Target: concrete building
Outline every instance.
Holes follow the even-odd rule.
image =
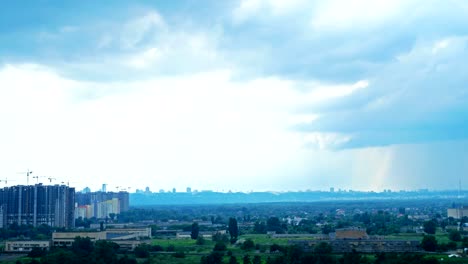
[[[348,228],[336,229],[335,232],[335,239],[367,239],[369,238],[367,234],[365,229],[363,228],[351,227],[353,228]]]
[[[4,220],[4,212],[3,207],[4,206],[0,205],[0,228],[4,228],[5,227]]]
[[[318,236],[311,240],[307,240],[297,241],[299,240],[289,241],[289,244],[298,245],[302,247],[304,251],[312,252],[318,244],[323,242],[327,243],[331,246],[334,253],[348,253],[354,250],[358,252],[367,253],[394,252],[416,252],[420,251],[420,240],[387,240],[380,237],[369,237],[364,228],[352,227],[350,228],[336,229],[334,233],[330,233],[329,236]]]
[[[468,206],[462,206],[458,208],[448,208],[447,211],[447,215],[448,217],[452,217],[455,219],[461,219],[466,216],[467,218],[468,216]]]
[[[50,247],[50,241],[6,241],[4,251],[7,252],[17,252],[15,253],[22,252],[29,252],[33,249],[35,248],[39,248],[48,250]]]
[[[94,217],[102,219],[108,217],[110,213],[116,214],[120,214],[120,212],[126,212],[129,208],[129,193],[122,191],[120,192],[104,192],[76,193],[76,200],[80,213],[75,214],[75,218],[86,216],[88,218]]]
[[[4,226],[16,223],[19,225],[30,225],[37,226],[43,224],[57,227],[74,228],[74,222],[75,194],[75,189],[64,185],[47,185],[38,184],[34,185],[23,185],[0,188],[0,206],[3,212],[2,221]]]
[[[397,253],[412,252],[417,252],[421,251],[420,244],[420,240],[380,240],[370,239],[366,240],[352,239],[347,240],[328,240],[330,241],[317,240],[289,241],[289,244],[297,245],[303,248],[304,251],[308,252],[312,252],[316,246],[320,243],[324,242],[329,243],[332,248],[332,252],[337,253],[349,253],[354,250],[358,252],[365,253],[370,253],[393,252]]]
[[[124,249],[129,249],[133,250],[137,245],[144,243],[150,244],[151,232],[150,226],[145,228],[123,228],[109,229],[104,231],[96,232],[54,232],[52,235],[52,246],[64,247],[63,246],[67,247],[71,246],[73,242],[76,237],[88,237],[91,241],[95,242],[99,240],[105,240],[113,242],[117,244]]]
[[[222,235],[226,234],[226,230],[219,230],[215,231],[200,231],[198,235],[206,239],[211,239],[213,236],[214,235],[218,233]],[[191,232],[181,231],[180,231],[176,233],[176,238],[179,239],[190,239],[191,237]]]

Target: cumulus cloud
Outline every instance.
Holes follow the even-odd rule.
[[[96,17],[90,14],[87,20],[62,21],[58,18],[49,26],[23,25],[27,30],[15,32],[3,29],[0,39],[0,115],[4,129],[0,138],[2,164],[9,164],[2,172],[10,175],[26,166],[55,175],[72,170],[70,177],[90,182],[112,176],[123,185],[128,175],[143,182],[152,179],[163,189],[179,183],[196,187],[195,178],[203,179],[205,189],[226,185],[225,178],[242,176],[242,183],[274,189],[313,187],[326,188],[331,185],[361,189],[397,187],[400,175],[411,176],[400,169],[406,167],[414,174],[428,163],[438,163],[436,172],[441,173],[443,156],[454,160],[452,166],[462,171],[468,169],[454,163],[466,160],[466,156],[457,143],[466,146],[468,109],[466,68],[468,25],[466,21],[467,5],[460,1],[318,1],[247,0],[213,5],[210,9],[188,8],[190,17],[179,8],[151,5],[132,9],[133,5],[116,3],[111,12],[101,11]],[[410,185],[414,187],[421,178],[415,177]],[[425,152],[447,154],[423,156]],[[87,10],[71,10],[87,15]],[[412,166],[401,157],[415,162]],[[455,168],[449,174],[456,177]]]
[[[145,38],[149,35],[153,35],[153,37],[161,31],[167,30],[167,26],[165,21],[159,13],[155,11],[152,11],[147,13],[140,17],[131,20],[125,23],[121,35],[121,41],[124,48],[133,48],[140,43],[145,41]]]
[[[374,76],[368,89],[361,90],[348,97],[344,97],[334,104],[328,105],[323,109],[317,108],[316,112],[321,113],[320,118],[303,129],[307,131],[319,131],[348,134],[351,139],[340,147],[361,147],[371,145],[382,145],[441,140],[462,139],[468,137],[466,126],[468,113],[467,78],[463,70],[467,66],[464,57],[468,55],[466,51],[468,44],[466,37],[457,37],[434,41],[424,42],[417,45],[409,52],[401,55],[395,61],[384,68]]]

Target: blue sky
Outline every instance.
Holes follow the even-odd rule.
[[[370,1],[245,0],[241,1],[158,1],[11,1],[0,4],[0,119],[2,123],[0,135],[0,179],[8,178],[9,184],[24,184],[26,178],[16,173],[29,168],[40,176],[57,178],[80,189],[87,185],[96,190],[102,183],[134,189],[148,186],[153,190],[191,187],[195,189],[234,190],[325,190],[330,187],[363,190],[436,188],[455,189],[468,172],[468,19],[468,4],[463,1]]]

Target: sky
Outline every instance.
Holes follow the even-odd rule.
[[[108,190],[131,190],[149,188],[154,191],[186,188],[221,191],[291,191],[340,189],[365,191],[435,189],[457,189],[460,179],[465,190],[468,184],[468,1],[361,0],[325,1],[297,0],[240,0],[120,1],[17,0],[0,2],[0,187],[27,183],[26,170],[33,171],[28,183],[56,184],[63,182],[80,190],[87,186],[96,191],[106,182]]]

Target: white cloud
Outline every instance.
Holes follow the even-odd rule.
[[[233,20],[235,24],[240,24],[254,17],[262,16],[265,12],[273,16],[282,16],[291,14],[299,10],[307,5],[309,1],[301,0],[242,0],[237,7],[233,10],[232,15]]]
[[[317,148],[320,150],[330,149],[334,149],[338,148],[344,144],[348,143],[350,141],[352,137],[350,135],[335,133],[306,133],[304,136],[304,140],[305,144],[312,147]]]
[[[138,54],[134,55],[131,56],[127,64],[131,67],[139,69],[144,68],[150,67],[152,65],[159,59],[163,56],[162,52],[157,48],[150,48]]]
[[[375,28],[394,19],[403,12],[407,12],[411,1],[387,0],[332,0],[330,1],[320,1],[314,10],[314,15],[312,16],[311,23],[314,29],[319,30],[350,30]]]
[[[163,13],[150,9],[128,21],[109,21],[105,15],[93,30],[79,25],[79,31],[58,26],[40,33],[38,52],[49,51],[64,62],[58,67],[31,65],[10,65],[0,69],[0,118],[2,122],[0,158],[5,167],[0,170],[3,175],[11,175],[28,167],[51,176],[72,178],[79,182],[93,182],[94,186],[110,179],[118,185],[126,185],[129,180],[147,183],[154,189],[175,187],[213,188],[229,185],[244,188],[241,184],[276,189],[326,186],[339,182],[352,188],[384,188],[398,171],[395,167],[411,167],[397,158],[409,151],[399,147],[366,147],[414,142],[466,138],[467,93],[465,87],[466,42],[463,9],[457,14],[455,2],[437,5],[410,1],[313,1],[241,0],[235,10],[227,10],[215,19],[203,18],[200,24],[196,13],[177,22],[178,10]],[[72,41],[87,39],[98,52],[90,55]],[[226,179],[238,177],[243,180],[227,183]],[[417,150],[413,156],[428,152]],[[79,60],[69,55],[76,52]],[[79,81],[94,78],[99,81]],[[406,160],[416,160],[409,155]]]
[[[1,146],[0,159],[7,161],[1,172],[7,176],[28,167],[42,174],[66,181],[71,181],[81,188],[92,181],[95,188],[112,177],[113,185],[133,185],[126,180],[131,176],[135,183],[154,181],[153,189],[172,187],[175,178],[181,185],[178,189],[188,185],[194,186],[198,183],[194,179],[203,179],[207,186],[226,186],[225,179],[231,177],[247,179],[257,185],[268,187],[272,177],[283,177],[282,173],[305,158],[309,151],[303,149],[304,143],[309,143],[308,139],[289,128],[291,120],[312,121],[316,117],[296,115],[294,109],[320,97],[314,87],[305,93],[297,89],[296,82],[274,78],[268,78],[238,82],[231,80],[231,71],[220,71],[117,83],[95,83],[71,80],[59,76],[52,69],[34,65],[12,65],[0,69],[0,96],[2,100],[0,110],[4,127],[8,128],[0,139]],[[356,84],[329,86],[342,92],[326,94],[321,98],[345,96],[353,89],[363,86],[361,81]],[[316,135],[318,146],[324,148],[341,138],[328,135]],[[295,168],[301,176],[309,168]],[[322,88],[326,86],[315,82],[314,86]],[[82,95],[96,92],[97,96]],[[126,88],[125,93],[115,92]]]
[[[123,31],[121,37],[121,41],[124,48],[133,48],[137,45],[141,43],[148,34],[156,34],[156,32],[161,31],[163,32],[168,29],[166,23],[163,18],[159,13],[155,11],[151,11],[146,14],[145,15],[127,22],[124,26]]]

